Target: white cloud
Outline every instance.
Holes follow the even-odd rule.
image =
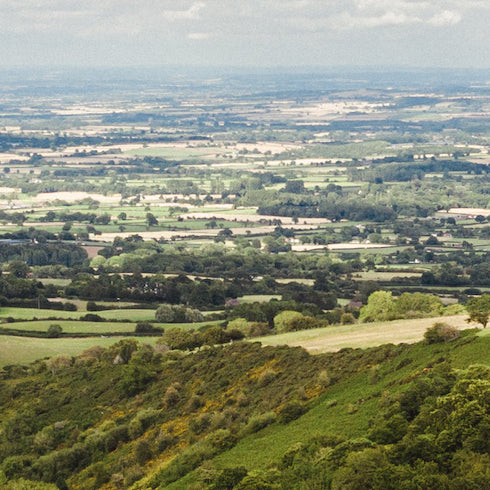
[[[202,9],[206,7],[206,4],[202,2],[194,2],[189,8],[182,10],[163,10],[161,15],[165,19],[171,21],[191,19],[196,19],[199,17],[199,13]]]
[[[187,35],[187,37],[188,39],[193,40],[205,40],[209,39],[213,37],[213,34],[208,32],[192,32]]]
[[[447,10],[436,14],[428,20],[428,23],[435,26],[440,26],[453,25],[457,24],[462,20],[462,16],[459,12]]]

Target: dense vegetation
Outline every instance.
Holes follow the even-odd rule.
[[[75,358],[60,356],[24,367],[12,366],[3,369],[0,399],[3,414],[0,449],[2,478],[12,481],[23,479],[56,484],[58,488],[97,488],[109,482],[109,488],[125,487],[140,480],[135,488],[293,488],[321,485],[325,488],[361,488],[362,482],[373,488],[387,488],[397,485],[419,485],[425,488],[483,488],[490,482],[484,469],[488,462],[488,425],[490,415],[488,401],[489,365],[461,369],[470,358],[472,363],[487,362],[488,337],[477,337],[470,330],[460,340],[410,346],[385,346],[364,351],[348,349],[336,354],[312,356],[300,349],[262,348],[257,344],[236,344],[225,347],[212,347],[185,356],[124,340],[109,349],[92,348]],[[276,440],[271,457],[264,446],[251,458],[231,467],[229,461],[240,461],[240,452],[260,437]],[[184,478],[176,487],[169,485]]]

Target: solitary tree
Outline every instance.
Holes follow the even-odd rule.
[[[159,224],[158,220],[153,214],[148,212],[146,215],[146,221],[148,226],[155,226]]]
[[[472,298],[466,303],[466,309],[469,314],[468,323],[473,321],[481,324],[485,328],[489,320],[490,314],[490,294],[484,294],[478,297]]]

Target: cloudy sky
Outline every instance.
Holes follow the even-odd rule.
[[[0,0],[0,57],[3,66],[50,65],[108,66],[175,65],[292,66],[378,65],[464,67],[490,67],[490,0]]]

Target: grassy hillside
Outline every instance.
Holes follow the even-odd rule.
[[[56,484],[56,488],[214,489],[291,488],[450,488],[448,482],[458,480],[461,488],[484,488],[489,479],[484,470],[488,457],[488,442],[490,363],[490,337],[468,330],[458,340],[434,344],[388,345],[367,349],[343,349],[338,352],[312,356],[301,348],[263,347],[256,343],[237,343],[193,353],[165,352],[126,339],[106,348],[94,347],[73,358],[61,356],[24,367],[10,366],[1,371],[0,406],[3,415],[0,436],[0,480],[13,487],[19,479]],[[416,476],[422,479],[417,487],[405,485]],[[478,363],[488,367],[467,369]],[[354,472],[354,460],[361,462]]]

